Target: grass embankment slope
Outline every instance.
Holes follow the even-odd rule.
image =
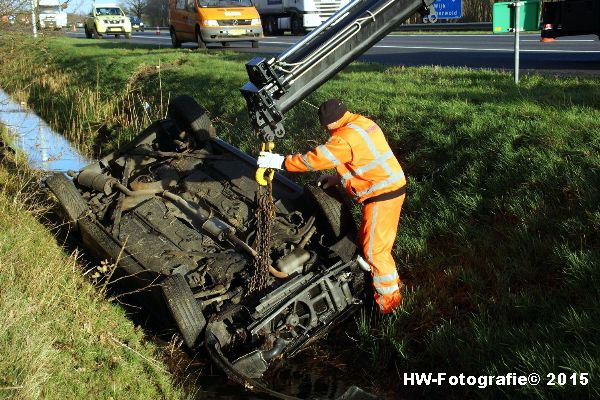
[[[404,371],[463,373],[477,375],[538,372],[545,379],[546,373],[574,372],[589,373],[592,381],[586,386],[548,386],[480,389],[448,386],[416,388],[424,394],[445,396],[494,397],[500,393],[524,395],[600,397],[600,209],[600,81],[589,78],[555,78],[534,75],[525,77],[517,89],[507,73],[461,69],[389,67],[356,63],[349,67],[308,99],[312,105],[333,96],[343,98],[352,110],[370,116],[383,127],[409,178],[408,195],[394,252],[401,275],[408,288],[405,304],[398,313],[379,322],[366,317],[359,322],[360,356],[366,373],[382,386],[405,391],[399,384]],[[107,151],[134,134],[140,102],[149,102],[152,111],[160,110],[160,98],[190,93],[211,112],[222,137],[245,150],[256,153],[257,139],[251,135],[239,87],[246,81],[244,62],[247,57],[215,50],[199,52],[61,38],[18,48],[3,40],[1,46],[17,55],[0,61],[3,71],[0,86],[33,106],[59,130],[83,144],[85,148]],[[318,129],[314,107],[303,102],[290,112],[286,121],[288,135],[276,145],[279,152],[303,151],[325,140],[325,133]]]
[[[31,399],[150,399],[183,398],[181,390],[175,388],[173,381],[162,362],[157,361],[158,352],[155,346],[145,341],[142,330],[134,327],[121,308],[109,302],[81,274],[81,269],[75,256],[66,256],[46,226],[42,225],[36,217],[45,212],[47,205],[30,189],[37,186],[36,176],[26,170],[26,160],[17,161],[12,154],[0,155],[0,313],[2,319],[0,329],[0,398]]]

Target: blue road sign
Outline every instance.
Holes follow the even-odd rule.
[[[437,0],[433,5],[436,11],[438,19],[455,19],[462,18],[462,0]]]

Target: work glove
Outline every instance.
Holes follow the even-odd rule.
[[[371,267],[369,263],[360,255],[358,255],[356,260],[358,265],[363,271],[367,272],[371,272]]]
[[[284,156],[279,154],[261,151],[257,160],[258,167],[260,168],[281,169],[285,158]]]
[[[333,187],[337,185],[341,182],[340,176],[336,174],[337,175],[323,175],[319,178],[316,185],[324,189],[329,189],[327,188]]]

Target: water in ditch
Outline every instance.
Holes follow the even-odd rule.
[[[53,131],[39,116],[12,100],[4,91],[0,90],[0,123],[9,129],[12,134],[12,142],[17,147],[27,156],[29,164],[32,168],[41,170],[63,172],[70,170],[79,170],[90,162],[83,156],[61,135]]]
[[[367,365],[355,369],[346,365],[339,354],[349,350],[340,348],[339,344],[335,347],[330,344],[322,347],[318,346],[303,352],[297,357],[283,362],[272,371],[267,379],[268,386],[286,395],[304,399],[337,399],[350,387],[356,384],[364,384],[367,380],[358,376],[357,371],[369,369]],[[29,109],[15,102],[4,92],[0,89],[0,124],[8,128],[11,135],[12,144],[27,156],[31,168],[51,172],[65,172],[71,170],[77,171],[91,162],[82,155],[61,135],[50,128],[42,119]],[[257,400],[272,398],[248,392],[238,385],[227,380],[224,375],[210,367],[207,359],[201,362],[199,367],[186,368],[185,375],[186,384],[196,399],[219,400],[240,400],[244,399]],[[182,355],[189,360],[197,356]],[[208,358],[207,354],[198,356]],[[350,342],[347,347],[353,347]]]

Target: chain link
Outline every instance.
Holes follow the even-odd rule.
[[[267,287],[269,278],[269,268],[271,263],[270,256],[272,237],[272,229],[275,216],[275,208],[272,196],[272,181],[268,179],[268,183],[266,187],[260,186],[257,198],[257,208],[255,213],[257,221],[256,250],[258,255],[254,260],[255,273],[249,281],[249,292],[259,291]]]

